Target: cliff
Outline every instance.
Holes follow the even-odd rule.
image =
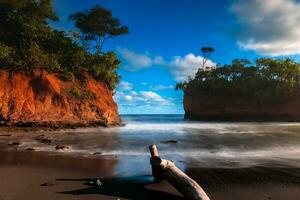
[[[227,98],[220,96],[212,98],[209,102],[205,102],[196,94],[185,94],[183,102],[184,106],[185,114],[185,119],[198,120],[223,120],[252,121],[300,121],[300,93],[293,98],[283,103],[279,104],[271,104],[260,106],[256,106],[252,104],[246,99],[241,99],[239,96]]]
[[[120,124],[120,118],[118,112],[118,108],[112,97],[112,92],[107,88],[106,84],[95,81],[92,77],[85,75],[85,80],[63,81],[58,74],[51,74],[42,70],[35,70],[30,76],[20,72],[9,72],[2,70],[0,73],[0,119],[2,125],[17,126],[48,126],[52,127],[71,126],[79,126],[100,125],[104,126]]]

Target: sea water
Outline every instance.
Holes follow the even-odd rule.
[[[38,151],[46,151],[73,155],[88,156],[113,156],[119,159],[116,172],[124,174],[137,172],[146,173],[149,169],[149,153],[148,146],[156,143],[161,157],[172,160],[181,168],[189,167],[190,168],[229,168],[259,166],[286,167],[300,167],[300,123],[274,122],[210,122],[200,121],[196,122],[184,120],[183,115],[123,115],[122,120],[126,125],[122,127],[102,128],[84,128],[53,133],[54,143],[69,145],[71,150],[57,152],[53,146],[42,144],[36,141],[23,139],[21,148],[33,147]]]

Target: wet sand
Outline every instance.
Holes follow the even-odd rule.
[[[85,199],[131,199],[180,200],[184,199],[177,191],[166,182],[154,184],[149,159],[148,146],[153,143],[157,144],[162,157],[174,161],[178,167],[182,169],[202,186],[212,200],[296,200],[300,199],[300,187],[299,136],[300,124],[270,123],[188,123],[168,117],[138,116],[129,118],[130,124],[123,128],[100,129],[95,128],[55,131],[21,131],[8,131],[0,132],[0,200],[45,200],[60,199],[64,200]],[[63,150],[57,150],[56,145],[65,145],[71,148]],[[97,179],[101,180],[102,186],[97,186],[91,184]],[[164,141],[177,141],[169,143]]]
[[[34,200],[67,199],[90,199],[88,200],[98,199],[184,199],[177,195],[176,191],[166,183],[157,184],[153,185],[153,180],[149,166],[149,174],[138,174],[135,176],[121,176],[115,173],[115,168],[119,160],[119,157],[104,156],[90,157],[78,156],[52,155],[40,152],[2,150],[0,153],[0,200],[15,200],[30,199]],[[250,167],[248,168],[187,168],[185,171],[203,187],[212,200],[249,200],[258,199],[295,200],[300,199],[300,168],[287,168],[283,167],[279,168],[265,167]],[[96,179],[102,180],[103,186],[96,186],[87,184]],[[50,186],[41,186],[46,182]]]
[[[55,155],[50,155],[46,153],[23,151],[21,152],[8,150],[0,151],[0,200],[15,200],[26,199],[38,200],[42,199],[46,200],[55,199],[91,199],[158,199],[182,199],[184,198],[168,193],[146,189],[145,186],[153,184],[153,177],[149,174],[126,177],[127,176],[114,176],[114,167],[118,159],[114,157],[109,157],[101,156],[97,158],[92,158]],[[174,189],[169,185],[163,184],[162,188],[169,191],[174,192]],[[102,186],[91,185],[90,183],[96,180],[101,180]],[[49,186],[42,186],[45,184]]]

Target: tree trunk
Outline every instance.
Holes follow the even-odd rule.
[[[178,168],[176,167],[174,163],[168,160],[161,159],[158,154],[158,151],[156,145],[151,145],[149,148],[151,155],[150,164],[151,162],[153,176],[155,179],[155,181],[167,180],[170,184],[174,186],[181,194],[189,200],[209,200],[209,198],[205,192],[197,183]]]

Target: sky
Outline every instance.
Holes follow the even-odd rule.
[[[98,4],[112,11],[114,17],[119,18],[122,24],[128,26],[129,34],[113,38],[105,43],[104,51],[112,50],[116,52],[121,62],[118,72],[121,77],[121,81],[115,93],[114,98],[119,106],[119,113],[124,114],[183,114],[183,92],[174,90],[176,83],[187,80],[189,77],[193,77],[203,60],[200,50],[202,46],[212,46],[215,50],[206,65],[210,66],[229,63],[236,58],[246,58],[253,61],[260,57],[283,57],[287,56],[299,61],[300,47],[300,2],[295,0],[213,0],[207,1],[195,0],[60,0],[54,0],[54,8],[61,21],[50,23],[53,27],[63,30],[75,30],[74,24],[67,20],[68,16],[77,11],[88,9]]]

